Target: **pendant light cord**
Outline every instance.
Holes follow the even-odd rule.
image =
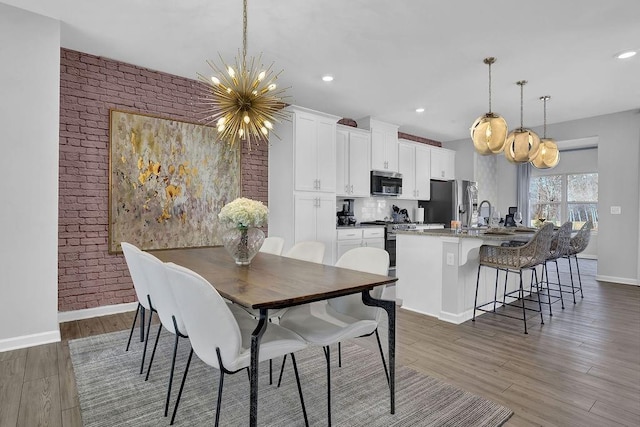
[[[243,0],[243,53],[242,62],[243,70],[247,69],[246,68],[247,43],[247,0]]]
[[[491,76],[491,63],[488,64],[489,70],[489,98],[488,96],[489,102],[489,113],[493,112],[492,111],[492,96],[491,85],[492,81]]]
[[[547,113],[546,115],[547,109],[546,110],[547,101],[547,97],[544,97],[543,100],[544,101],[543,108],[543,138],[547,139],[546,138],[547,122]]]

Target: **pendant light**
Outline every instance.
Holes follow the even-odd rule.
[[[533,166],[539,169],[549,169],[555,167],[559,162],[559,151],[555,140],[546,137],[546,107],[547,101],[551,99],[549,95],[540,97],[544,104],[544,118],[543,137],[541,140],[538,155],[530,162]]]
[[[520,127],[508,134],[504,152],[507,160],[513,163],[527,163],[534,159],[538,153],[540,145],[540,138],[536,133],[529,129],[523,127],[523,88],[527,81],[523,80],[516,82],[520,87],[521,97],[520,114],[521,118]]]
[[[265,69],[261,63],[261,56],[247,59],[247,0],[243,0],[242,57],[235,60],[235,67],[228,64],[220,57],[223,65],[219,67],[210,61],[206,61],[217,76],[208,77],[198,74],[198,79],[204,84],[200,100],[204,106],[205,122],[216,126],[218,131],[218,139],[232,146],[246,142],[250,151],[252,142],[266,142],[275,122],[287,120],[289,116],[282,110],[286,105],[284,101],[286,89],[277,88],[276,81],[280,73],[274,74],[271,66]]]
[[[496,62],[496,57],[487,57],[483,62],[489,66],[489,112],[480,117],[475,121],[470,129],[471,136],[475,148],[478,153],[482,155],[496,154],[503,151],[508,130],[507,124],[503,117],[491,111],[491,65]]]

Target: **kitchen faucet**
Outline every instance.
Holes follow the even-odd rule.
[[[491,203],[487,200],[482,200],[484,201],[481,201],[477,208],[478,216],[480,217],[482,205],[486,203],[488,205],[489,209],[489,215],[485,225],[489,225],[491,220],[492,211],[492,207]]]

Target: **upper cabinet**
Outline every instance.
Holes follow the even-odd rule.
[[[336,192],[338,196],[359,197],[368,197],[370,194],[370,172],[371,168],[369,160],[370,157],[371,135],[369,131],[354,128],[347,126],[337,125],[336,148]]]
[[[357,119],[358,127],[371,130],[371,169],[385,171],[398,172],[398,126],[377,120],[370,117],[358,120]]]
[[[437,147],[431,147],[431,179],[440,180],[451,180],[455,179],[455,151]]]
[[[431,149],[426,145],[405,140],[400,140],[399,145],[399,171],[402,175],[403,185],[402,195],[397,197],[402,199],[417,200],[430,200],[431,160]]]
[[[294,118],[294,183],[296,191],[335,192],[336,188],[336,122],[333,118],[329,118],[308,112],[300,112],[296,111]]]

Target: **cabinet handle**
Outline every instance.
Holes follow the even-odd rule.
[[[353,185],[351,185],[350,188],[350,194],[353,194]]]
[[[419,190],[416,190],[416,197],[419,197]]]
[[[321,181],[320,179],[316,180],[318,181],[318,185],[317,189],[320,190],[321,188]]]

